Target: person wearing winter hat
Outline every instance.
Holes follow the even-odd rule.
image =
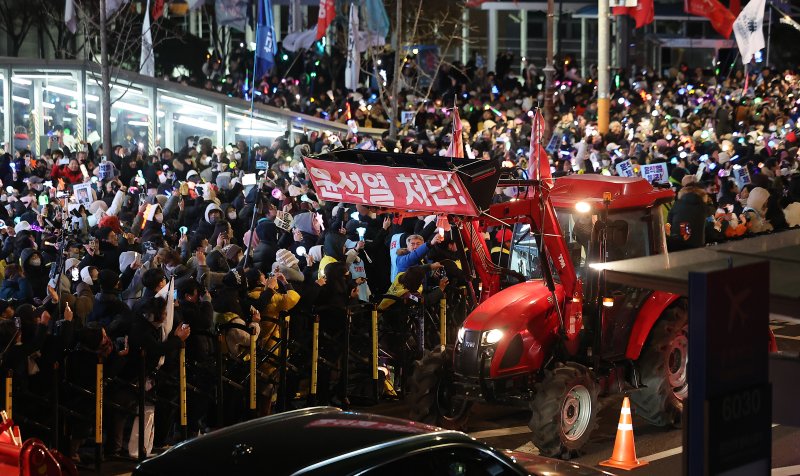
[[[272,269],[273,272],[278,272],[284,275],[289,282],[304,282],[304,277],[299,268],[299,260],[293,253],[286,249],[280,249],[276,254],[276,259]]]
[[[773,228],[769,221],[765,218],[767,211],[769,196],[769,191],[761,187],[755,187],[750,192],[747,198],[747,203],[743,211],[745,217],[747,222],[748,231],[751,233],[758,233],[772,231]]]

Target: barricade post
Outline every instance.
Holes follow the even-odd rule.
[[[281,331],[280,359],[279,378],[279,399],[278,403],[279,407],[279,411],[285,411],[287,407],[287,381],[288,359],[288,353],[290,321],[290,315],[285,315],[282,321],[283,325]]]
[[[371,345],[371,356],[372,377],[373,383],[372,387],[374,400],[377,404],[380,395],[378,365],[379,367],[378,340],[378,305],[374,303],[371,314],[371,336],[372,340]]]
[[[257,368],[256,345],[257,337],[254,332],[251,332],[250,338],[249,361],[249,409],[255,413],[257,406],[256,397],[257,383],[256,378]]]
[[[187,399],[187,389],[186,366],[186,348],[185,343],[183,343],[179,353],[179,399],[180,423],[183,440],[188,439]]]
[[[98,362],[96,366],[95,408],[95,468],[99,471],[102,462],[103,426],[103,410],[104,388],[103,384],[104,374],[104,366],[102,358],[98,358]]]
[[[53,396],[52,409],[53,413],[52,428],[52,448],[59,448],[60,430],[60,394],[59,390],[60,386],[60,366],[59,362],[53,362],[53,378],[52,387]]]
[[[5,379],[5,411],[8,418],[11,419],[13,418],[13,371],[9,370],[6,378]]]
[[[318,372],[319,346],[319,316],[315,316],[313,327],[312,340],[311,376],[311,379],[309,387],[309,404],[316,404]]]
[[[224,383],[223,379],[224,369],[224,357],[223,353],[224,339],[223,331],[218,330],[217,355],[216,369],[217,373],[217,386],[216,384],[217,398],[216,406],[217,412],[217,427],[221,429],[224,425],[224,407],[223,403],[224,397]]]
[[[439,321],[440,331],[440,345],[445,349],[447,345],[447,306],[446,299],[444,296],[440,301],[439,305],[440,309]]]
[[[146,413],[145,409],[146,397],[146,353],[144,349],[141,349],[140,356],[140,366],[138,380],[139,380],[138,405],[138,460],[142,461],[146,458],[145,439],[145,417]]]

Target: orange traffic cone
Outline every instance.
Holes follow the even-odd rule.
[[[631,414],[629,398],[626,396],[623,401],[616,439],[612,457],[608,460],[600,462],[600,465],[626,470],[634,469],[648,464],[648,462],[638,460],[636,456]]]

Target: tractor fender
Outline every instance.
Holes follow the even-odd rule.
[[[659,291],[654,291],[645,301],[638,313],[630,335],[626,352],[626,358],[633,360],[637,360],[653,327],[664,311],[677,300],[681,297],[680,295]]]

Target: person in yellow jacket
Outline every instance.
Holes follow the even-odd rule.
[[[410,267],[407,271],[399,273],[390,287],[386,294],[400,298],[406,299],[412,294],[421,294],[423,291],[423,283],[426,271],[431,268],[429,264],[425,266],[416,266]],[[427,302],[438,302],[441,298],[446,287],[449,282],[448,278],[444,277],[439,280],[438,288],[431,290],[425,297]],[[391,298],[384,298],[380,303],[378,307],[379,311],[385,311],[398,301]]]
[[[277,321],[280,317],[282,312],[288,312],[296,306],[300,299],[300,295],[294,290],[289,282],[282,273],[271,273],[268,277],[256,269],[252,269],[252,275],[248,275],[248,281],[249,289],[247,294],[252,304],[261,314],[264,318],[261,322],[261,345],[265,348],[275,348],[273,353],[277,358],[279,349],[275,344],[281,335],[281,329]],[[265,364],[261,370],[267,375],[271,375],[278,369],[270,364]]]

